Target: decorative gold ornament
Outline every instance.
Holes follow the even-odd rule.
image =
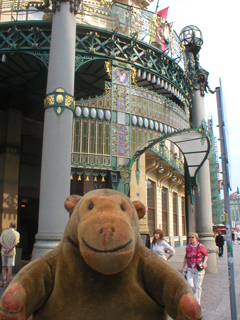
[[[52,93],[50,96],[49,94],[46,98],[45,105],[53,105],[54,103],[54,96]]]
[[[63,102],[63,96],[60,94],[58,94],[56,98],[56,102],[60,104]]]
[[[137,84],[137,78],[136,80],[137,73],[137,69],[135,67],[131,67],[131,72],[132,82],[133,84]]]
[[[78,181],[81,181],[81,176],[79,175],[78,177]]]
[[[71,173],[70,180],[73,180],[73,175]]]
[[[86,181],[89,181],[89,176],[87,176],[86,179]]]
[[[65,105],[67,106],[71,106],[73,103],[73,97],[72,97],[68,95],[66,95],[65,98]]]
[[[97,181],[97,177],[95,175],[94,180],[96,183]]]
[[[105,181],[104,175],[102,178],[102,182],[106,182]]]
[[[105,61],[105,65],[106,71],[107,72],[110,79],[112,78],[111,71],[111,62],[109,61]]]
[[[46,95],[44,107],[45,109],[53,107],[55,112],[58,116],[62,114],[65,109],[67,108],[73,111],[74,111],[75,101],[73,96],[69,94],[62,88],[57,88],[55,91],[50,93]]]
[[[112,5],[113,3],[113,1],[111,0],[101,0],[101,4],[102,6],[106,5],[108,7]]]

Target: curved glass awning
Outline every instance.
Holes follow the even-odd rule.
[[[166,138],[170,141],[176,145],[180,149],[184,156],[186,161],[189,172],[190,177],[195,177],[199,169],[204,162],[209,152],[210,144],[208,136],[202,134],[202,132],[197,131],[193,130],[182,132],[174,136]]]
[[[203,124],[199,128],[192,128],[171,133],[150,141],[137,151],[133,157],[130,161],[127,167],[130,169],[135,161],[148,149],[152,147],[156,144],[164,140],[168,140],[175,144],[179,148],[183,154],[189,171],[189,177],[195,180],[197,172],[201,167],[206,159],[209,153],[210,149],[210,140],[208,134]]]

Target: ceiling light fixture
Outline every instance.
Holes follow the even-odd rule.
[[[1,59],[1,60],[4,64],[6,61],[6,55],[7,54],[3,53]]]
[[[164,171],[164,169],[162,165],[162,163],[161,161],[158,171],[159,173],[163,173]]]
[[[174,183],[177,179],[177,178],[175,174],[176,173],[173,173],[172,180]]]

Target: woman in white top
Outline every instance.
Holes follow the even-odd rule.
[[[174,255],[175,251],[163,238],[163,231],[159,229],[156,229],[154,233],[154,237],[152,241],[151,248],[151,250],[166,260],[168,260]],[[168,257],[167,258],[165,252],[169,253]]]

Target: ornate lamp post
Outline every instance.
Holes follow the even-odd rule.
[[[68,215],[65,210],[63,204],[70,191],[71,146],[72,140],[72,124],[74,105],[74,85],[75,63],[76,23],[76,15],[80,0],[63,1],[55,0],[53,3],[53,16],[49,64],[47,86],[47,92],[45,100],[45,111],[43,141],[42,162],[40,193],[39,220],[39,225],[32,256],[35,259],[41,256],[56,246],[60,241],[68,219]]]
[[[199,171],[197,176],[198,184],[198,190],[195,191],[195,221],[190,217],[190,228],[198,233],[201,241],[207,249],[209,256],[207,272],[210,273],[217,273],[217,250],[213,236],[212,225],[211,189],[210,180],[210,175],[209,162],[207,159]],[[203,123],[205,123],[204,96],[208,86],[207,77],[208,79],[208,72],[200,67],[199,62],[199,52],[203,43],[202,32],[195,26],[187,26],[181,31],[180,36],[182,43],[186,47],[188,70],[190,78],[191,76],[193,87],[193,93],[192,108],[190,112],[191,121],[194,126],[197,127]],[[192,213],[192,210],[188,211]]]

